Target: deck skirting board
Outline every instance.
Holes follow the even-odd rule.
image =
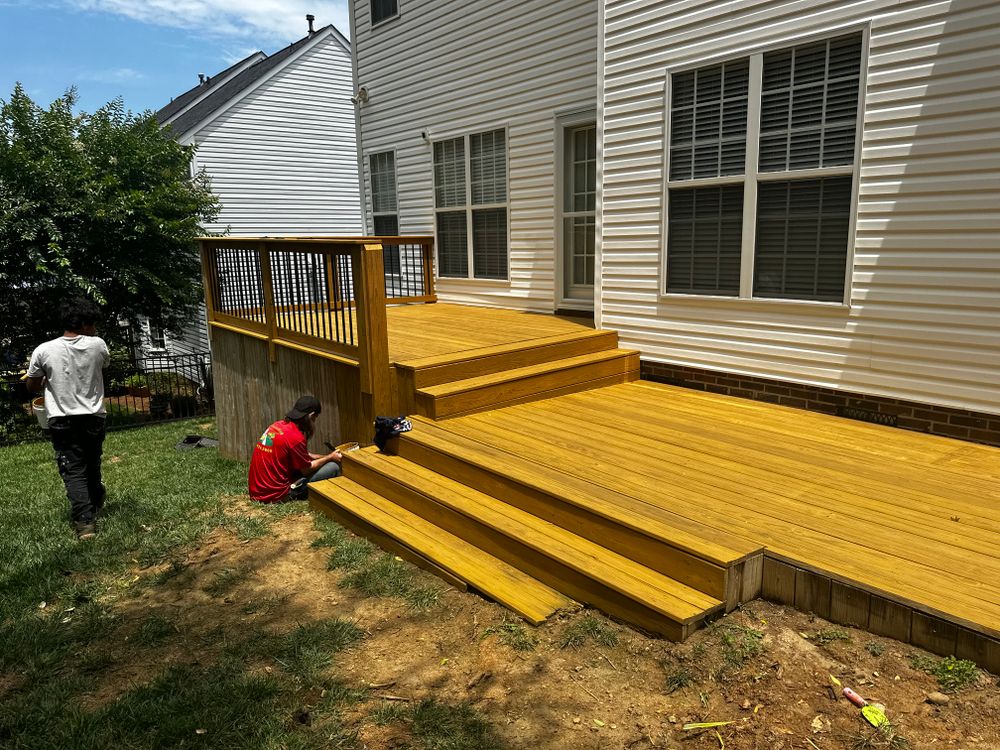
[[[994,673],[1000,672],[1000,640],[920,610],[905,603],[870,592],[815,571],[806,569],[764,553],[761,598],[816,614],[837,624],[848,625],[919,647],[939,655],[969,659]]]

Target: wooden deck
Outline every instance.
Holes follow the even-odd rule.
[[[661,607],[679,624],[672,630],[649,612],[630,613],[628,603],[587,599],[588,591],[564,585],[537,563],[533,569],[551,587],[661,633],[683,637],[699,619],[691,615],[692,589],[711,599],[697,601],[705,617],[758,594],[941,653],[956,653],[997,671],[1000,663],[1000,450],[782,407],[639,381],[604,387],[436,422],[417,418],[414,431],[400,441],[398,457],[360,455],[344,465],[348,479],[390,496],[385,477],[408,484],[409,502],[418,493],[440,511],[441,503],[452,502],[456,513],[475,515],[468,506],[499,502],[509,503],[531,534],[544,534],[546,523],[590,541],[599,540],[607,555],[629,557],[686,588],[668,593],[684,603]],[[637,597],[664,598],[671,585],[655,578]],[[441,500],[459,487],[474,488],[478,496]],[[485,547],[502,556],[505,548],[479,531]],[[464,525],[449,515],[453,533]],[[755,549],[764,556],[751,566]],[[458,485],[445,487],[441,475]]]

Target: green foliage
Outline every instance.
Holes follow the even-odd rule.
[[[826,645],[833,642],[838,641],[851,642],[851,637],[845,630],[836,628],[828,628],[819,631],[812,637],[817,644]]]
[[[524,625],[519,622],[503,622],[486,628],[481,635],[483,639],[496,634],[500,642],[518,651],[533,651],[537,645],[537,640],[534,635],[528,632]]]
[[[72,89],[45,109],[33,102],[18,84],[7,101],[0,100],[0,280],[0,324],[4,348],[13,361],[24,361],[35,344],[62,331],[56,319],[58,302],[70,295],[85,295],[102,306],[108,322],[101,331],[113,338],[117,331],[116,318],[145,315],[176,331],[191,317],[200,298],[198,249],[194,239],[204,233],[202,225],[218,216],[218,204],[203,173],[191,181],[189,171],[193,148],[176,143],[148,113],[137,115],[127,111],[119,98],[91,114],[73,112],[77,94]]]
[[[141,388],[148,387],[149,384],[146,376],[142,374],[137,373],[127,376],[124,380],[124,386],[131,388]]]
[[[976,683],[979,677],[979,670],[973,662],[949,656],[943,659],[922,655],[914,655],[911,659],[911,666],[915,669],[926,672],[936,678],[942,690],[947,693],[955,693]]]
[[[593,615],[589,614],[570,624],[564,631],[561,643],[561,648],[579,648],[588,641],[593,641],[598,644],[609,647],[615,646],[618,641],[618,634],[614,629]]]
[[[865,647],[869,654],[875,657],[880,657],[885,651],[885,645],[876,641],[869,641]]]
[[[665,693],[671,694],[691,684],[694,680],[694,676],[688,668],[679,667],[667,673],[665,681]]]

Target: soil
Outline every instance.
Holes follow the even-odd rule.
[[[483,631],[495,625],[521,622],[497,604],[446,586],[437,606],[421,613],[394,598],[370,598],[338,585],[341,573],[325,569],[329,550],[309,546],[317,536],[309,513],[274,520],[270,535],[246,542],[225,531],[214,532],[171,569],[178,574],[162,585],[146,587],[139,597],[118,602],[135,626],[157,612],[175,624],[183,638],[165,638],[158,646],[131,649],[126,638],[116,646],[113,676],[88,701],[99,704],[171,663],[211,662],[225,646],[225,633],[264,627],[286,630],[311,619],[337,617],[353,620],[367,636],[337,657],[336,675],[350,686],[373,686],[371,699],[351,709],[348,718],[358,728],[365,747],[380,750],[410,746],[403,725],[378,726],[366,718],[383,700],[468,702],[491,721],[511,748],[723,750],[863,750],[867,748],[1000,748],[1000,696],[996,678],[983,672],[975,685],[951,696],[946,706],[926,703],[927,694],[940,689],[933,677],[909,666],[916,648],[758,600],[678,644],[650,637],[590,610],[567,613],[538,628],[524,627],[538,642],[533,650],[518,651]],[[870,728],[856,707],[830,690],[831,676],[884,707],[898,739]],[[611,648],[589,641],[577,648],[561,648],[566,629],[595,616],[618,636]],[[224,596],[212,596],[204,590],[221,570],[254,567],[254,571]],[[732,722],[715,728],[684,730],[685,723]],[[233,511],[256,513],[241,499]],[[438,580],[421,571],[419,575],[428,583]],[[142,577],[158,571],[134,571]]]

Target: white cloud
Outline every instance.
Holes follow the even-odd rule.
[[[67,0],[72,6],[82,10],[112,13],[150,24],[180,28],[202,36],[266,39],[276,43],[287,43],[306,35],[307,29],[305,14],[312,13],[316,18],[315,27],[319,28],[332,23],[346,36],[350,35],[346,0]]]
[[[145,78],[144,74],[131,68],[125,67],[111,69],[86,71],[80,73],[79,77],[81,80],[90,81],[108,84],[117,84],[137,82]]]

